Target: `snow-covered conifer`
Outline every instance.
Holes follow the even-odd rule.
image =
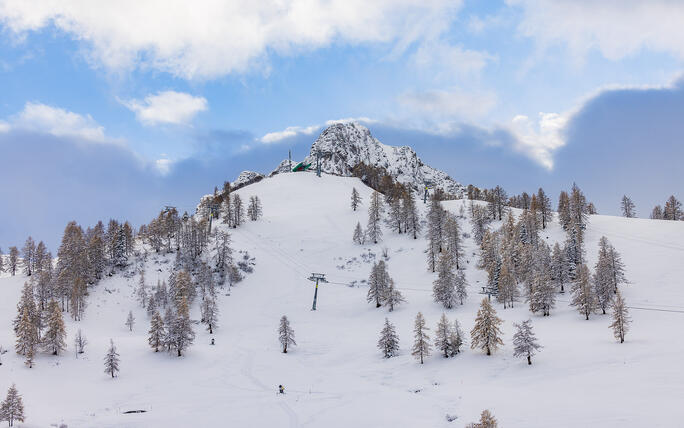
[[[256,196],[251,196],[247,210],[247,215],[251,221],[257,221],[263,214],[261,203],[259,197],[255,195]]]
[[[431,349],[430,338],[427,333],[429,329],[421,312],[418,312],[415,320],[414,329],[414,343],[412,349],[412,355],[420,361],[420,364],[423,364],[426,357],[430,355]]]
[[[614,333],[615,338],[622,343],[624,342],[625,335],[629,328],[631,321],[624,299],[618,290],[612,304],[612,317],[613,321],[610,326]]]
[[[59,304],[53,300],[49,304],[47,310],[48,314],[47,329],[44,336],[43,335],[42,344],[46,351],[50,352],[54,355],[58,355],[60,351],[66,350],[66,344],[65,340],[66,336],[66,330]]]
[[[380,334],[380,338],[378,342],[378,348],[381,350],[383,357],[388,358],[395,356],[398,352],[399,348],[399,339],[396,333],[394,326],[389,322],[388,318],[385,318],[384,326]]]
[[[471,348],[484,350],[488,356],[499,347],[503,342],[500,337],[502,333],[499,327],[503,322],[497,315],[495,310],[491,305],[488,299],[484,298],[482,301],[475,320],[475,324],[471,332]]]
[[[467,298],[467,282],[464,270],[457,270],[455,277],[456,282],[455,283],[455,288],[456,296],[458,299],[460,304],[463,305],[464,300]]]
[[[22,257],[23,271],[26,276],[31,276],[35,267],[35,256],[36,246],[35,242],[31,236],[29,236],[26,241],[24,246],[22,249]]]
[[[663,219],[668,220],[673,220],[677,221],[682,219],[682,205],[680,201],[673,195],[668,198],[665,204],[663,211]]]
[[[244,206],[242,202],[241,198],[239,194],[234,194],[232,198],[232,206],[231,208],[233,220],[233,228],[236,228],[242,224],[244,220]]]
[[[513,336],[514,352],[514,357],[526,357],[529,365],[533,364],[532,363],[531,359],[541,347],[538,343],[535,335],[532,329],[531,320],[528,319],[520,324],[513,323],[516,329],[516,332]]]
[[[556,288],[562,293],[564,292],[564,287],[569,281],[568,273],[569,271],[565,251],[563,251],[558,243],[555,243],[553,249],[551,257],[551,280]]]
[[[210,294],[202,301],[202,318],[204,323],[205,323],[210,334],[213,334],[213,330],[218,326],[218,320],[219,310],[214,295]]]
[[[132,331],[133,328],[135,323],[135,319],[132,313],[132,311],[129,311],[125,324],[129,329],[129,331]]]
[[[88,343],[87,339],[83,334],[81,330],[82,329],[78,329],[74,339],[74,342],[76,350],[76,355],[85,353],[85,348]]]
[[[86,284],[83,278],[79,276],[75,280],[71,289],[70,300],[71,308],[71,312],[72,318],[76,321],[80,321],[82,318],[85,311],[86,303],[86,299],[87,293]]]
[[[415,197],[413,191],[409,188],[408,192],[404,195],[402,206],[404,222],[405,222],[405,232],[413,237],[416,240],[421,231],[422,227],[419,214],[416,206]]]
[[[150,327],[148,340],[148,344],[157,352],[159,351],[159,348],[163,346],[165,341],[166,333],[164,322],[161,316],[157,310],[153,315],[150,323]]]
[[[622,199],[621,200],[621,206],[622,214],[624,217],[631,218],[636,217],[635,206],[635,205],[631,199],[627,195],[623,195]]]
[[[461,347],[465,342],[465,337],[458,321],[459,320],[454,320],[453,325],[451,329],[450,339],[450,352],[451,352],[450,356],[453,356],[461,352]]]
[[[542,229],[545,229],[548,224],[553,220],[553,215],[550,198],[546,194],[540,186],[537,193],[538,212],[541,218],[542,224]]]
[[[502,260],[501,268],[499,274],[497,301],[503,303],[504,309],[510,306],[512,308],[515,302],[519,297],[519,289],[514,274],[514,267],[509,257],[507,257]]]
[[[433,283],[433,297],[435,301],[442,304],[445,308],[449,309],[456,305],[458,298],[456,291],[456,277],[453,271],[454,266],[452,256],[449,251],[442,252],[438,266],[438,277]]]
[[[481,414],[479,422],[471,423],[465,426],[467,428],[497,428],[497,421],[494,417],[489,410],[485,409]]]
[[[363,245],[365,241],[365,237],[360,223],[358,221],[353,234],[353,242],[360,245]]]
[[[388,214],[386,219],[386,223],[390,229],[396,230],[400,235],[403,231],[402,226],[403,213],[401,205],[401,200],[396,197],[390,199],[386,198],[386,205],[388,208]]]
[[[572,287],[572,296],[571,305],[576,307],[579,312],[584,315],[586,320],[588,320],[590,314],[596,309],[596,298],[590,282],[591,275],[588,267],[584,264],[579,267],[577,277]]]
[[[119,372],[120,356],[116,349],[112,339],[110,339],[110,346],[104,358],[104,372],[111,375],[112,379]]]
[[[189,316],[188,301],[183,297],[178,307],[173,325],[169,328],[172,333],[173,345],[177,352],[178,357],[182,357],[182,352],[190,346],[194,342],[195,334],[192,328],[192,322]]]
[[[559,221],[563,229],[567,231],[570,228],[572,219],[571,220],[570,205],[570,199],[568,193],[565,191],[561,191],[559,196],[559,200],[557,209],[559,217]]]
[[[455,353],[452,349],[452,326],[447,318],[445,313],[443,313],[438,323],[436,328],[435,333],[434,345],[436,349],[442,352],[445,358],[447,358]]]
[[[281,345],[282,350],[283,354],[288,352],[288,347],[292,345],[296,346],[295,335],[294,330],[291,328],[290,323],[286,315],[283,315],[280,320],[280,323],[278,331],[279,335],[279,341]]]
[[[18,268],[19,260],[19,252],[16,246],[12,246],[9,250],[8,257],[8,272],[10,272],[12,276],[15,276],[17,268]]]
[[[450,253],[456,269],[461,269],[461,260],[463,256],[463,252],[461,240],[460,229],[456,215],[448,214],[446,218],[444,230],[446,250]]]
[[[136,292],[138,300],[143,308],[145,308],[148,301],[148,293],[147,288],[145,282],[145,276],[144,269],[141,269],[139,275],[139,283]]]
[[[14,426],[15,422],[25,422],[24,407],[22,398],[19,394],[14,384],[12,384],[7,393],[5,400],[0,405],[0,421],[7,421],[10,427]]]
[[[400,291],[396,287],[393,279],[389,277],[387,287],[385,291],[384,303],[388,308],[389,312],[392,312],[396,306],[406,301]]]
[[[351,199],[351,208],[355,211],[356,211],[358,207],[362,202],[362,200],[355,186],[352,190]]]
[[[368,303],[375,302],[377,308],[381,306],[385,298],[390,277],[387,271],[386,263],[381,259],[378,263],[374,263],[368,280],[369,286],[369,290],[367,296]]]
[[[384,210],[380,193],[375,190],[371,196],[368,212],[368,222],[366,230],[366,234],[369,240],[376,244],[382,239],[382,233],[381,224],[382,214]]]

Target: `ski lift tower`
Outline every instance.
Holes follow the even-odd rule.
[[[486,295],[487,295],[489,301],[491,301],[491,297],[493,296],[497,296],[498,294],[498,287],[489,285],[485,286],[482,286],[482,290],[477,294]]]
[[[428,180],[425,180],[424,183],[424,205],[427,201],[427,199],[429,194],[428,189],[432,186],[432,182]]]
[[[316,283],[312,309],[314,312],[316,309],[317,298],[318,286],[319,282],[323,283],[327,283],[328,282],[325,278],[325,274],[316,273],[312,273],[310,277],[308,279]]]

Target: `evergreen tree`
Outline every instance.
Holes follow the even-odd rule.
[[[362,200],[355,186],[352,190],[351,199],[351,208],[355,211],[356,211],[358,207],[362,202]]]
[[[3,273],[5,270],[4,261],[4,257],[2,249],[0,247],[0,273]]]
[[[635,205],[632,200],[628,196],[624,195],[623,196],[621,200],[621,206],[622,214],[624,217],[631,218],[636,217],[635,206]]]
[[[627,282],[625,275],[625,267],[622,261],[619,253],[613,246],[609,244],[607,253],[608,267],[608,272],[609,278],[612,278],[612,282],[614,293],[617,293],[619,285]]]
[[[23,271],[26,276],[31,276],[33,271],[35,267],[35,258],[36,246],[35,242],[32,237],[29,236],[26,241],[24,247],[22,248],[23,264]]]
[[[251,196],[250,199],[249,205],[247,210],[247,214],[251,221],[256,221],[263,215],[262,208],[260,200],[258,196]]]
[[[135,323],[135,319],[132,313],[132,311],[129,311],[125,324],[129,329],[131,332]]]
[[[457,270],[461,269],[461,260],[463,256],[463,252],[461,240],[460,230],[457,218],[454,215],[448,214],[445,223],[445,242],[448,253],[449,252]]]
[[[232,207],[231,207],[233,222],[233,228],[237,228],[239,226],[243,223],[244,215],[244,207],[241,198],[239,194],[234,194],[232,198]]]
[[[447,358],[455,353],[452,348],[452,339],[453,333],[451,324],[447,318],[445,313],[443,313],[437,325],[435,332],[435,337],[434,344],[435,348],[443,353],[445,358]]]
[[[465,337],[458,321],[455,319],[453,325],[451,329],[450,340],[450,356],[453,356],[461,352],[461,347],[465,341]]]
[[[190,321],[188,303],[184,296],[178,307],[174,322],[170,330],[172,331],[173,345],[177,352],[178,357],[182,357],[182,352],[190,346],[194,342],[195,334],[192,328],[192,321]]]
[[[380,192],[374,191],[372,195],[368,211],[368,222],[366,230],[366,234],[369,240],[376,244],[382,239],[381,221],[384,210],[382,201],[380,197]]]
[[[569,269],[566,257],[566,253],[562,250],[559,244],[555,242],[553,249],[551,260],[551,280],[555,287],[559,288],[560,292],[564,294],[564,285],[569,282]]]
[[[546,194],[540,186],[537,193],[538,213],[540,214],[542,225],[542,229],[545,229],[549,223],[553,220],[553,215],[550,198]]]
[[[418,235],[421,231],[422,227],[419,214],[416,206],[415,197],[413,191],[409,188],[408,192],[405,194],[402,205],[403,215],[405,223],[405,232],[412,235],[413,239],[417,239]]]
[[[513,323],[516,328],[516,332],[513,337],[514,351],[514,357],[527,357],[528,365],[532,365],[531,357],[534,356],[541,347],[538,343],[535,335],[532,329],[531,320],[528,319],[520,324]]]
[[[19,252],[17,248],[18,247],[13,246],[9,248],[8,261],[8,272],[10,272],[12,276],[15,276],[19,261]]]
[[[368,303],[375,302],[377,309],[381,306],[385,298],[390,279],[389,275],[387,271],[386,264],[382,259],[378,263],[374,263],[368,280],[369,286],[369,290],[367,296]]]
[[[402,227],[403,211],[401,205],[401,200],[398,198],[390,198],[392,199],[386,197],[386,205],[388,208],[388,214],[386,220],[387,225],[392,229],[396,230],[400,235],[403,231]]]
[[[662,206],[658,205],[656,205],[653,209],[650,215],[650,218],[653,219],[663,219],[663,211]]]
[[[280,323],[278,331],[279,335],[279,341],[281,345],[283,353],[287,353],[288,347],[292,345],[296,346],[295,335],[294,331],[291,327],[287,316],[283,315],[280,320]]]
[[[631,322],[625,302],[620,292],[618,291],[612,304],[613,311],[612,316],[613,321],[610,326],[613,330],[615,338],[622,343],[624,342],[625,335],[629,328]]]
[[[10,427],[14,426],[14,422],[25,422],[24,407],[21,395],[17,392],[16,386],[13,384],[8,390],[6,398],[0,405],[0,421],[7,421]]]
[[[77,356],[78,354],[82,354],[85,352],[85,348],[88,343],[87,339],[86,338],[83,334],[81,330],[82,329],[78,329],[76,334],[75,337],[74,342],[76,350]]]
[[[143,308],[145,308],[148,301],[148,293],[147,288],[145,282],[145,276],[144,269],[141,269],[139,273],[140,274],[139,278],[139,282],[137,290],[137,296],[138,300]]]
[[[148,340],[148,344],[158,353],[160,347],[164,345],[166,335],[166,331],[163,319],[162,318],[158,311],[155,311],[153,315],[151,320]]]
[[[445,224],[447,216],[447,212],[443,208],[440,200],[437,195],[433,195],[430,200],[430,203],[427,214],[427,229],[428,239],[430,243],[430,250],[435,254],[434,259],[438,258],[437,254],[441,253],[444,247],[445,241]]]
[[[54,355],[58,355],[60,351],[66,350],[66,344],[65,340],[66,336],[66,329],[59,305],[56,301],[52,300],[49,304],[47,311],[48,311],[47,331],[46,331],[42,341],[43,345],[46,350]]]
[[[464,300],[467,298],[467,283],[465,273],[463,270],[458,270],[455,277],[456,282],[455,283],[455,288],[456,296],[458,299],[460,304],[463,305]]]
[[[509,258],[504,258],[501,267],[499,274],[497,301],[503,304],[504,309],[509,306],[512,308],[514,303],[519,297],[519,291],[514,274],[514,267]]]
[[[673,195],[668,198],[665,204],[663,211],[663,219],[668,220],[673,220],[677,221],[682,219],[682,206],[681,202],[676,199],[674,195]]]
[[[207,327],[209,334],[213,334],[213,329],[218,326],[218,316],[219,312],[214,295],[210,294],[202,301],[202,318]]]
[[[431,350],[430,339],[427,333],[429,329],[421,312],[418,312],[415,320],[414,331],[414,344],[412,350],[412,355],[420,361],[420,365],[424,363],[424,358],[430,355]]]
[[[163,322],[165,329],[164,333],[165,333],[163,342],[164,346],[169,353],[174,345],[174,331],[175,327],[176,315],[173,309],[169,306],[166,310],[164,315]]]
[[[360,245],[363,245],[365,241],[365,237],[360,223],[358,221],[353,234],[353,242]]]
[[[394,326],[389,322],[388,318],[385,318],[384,326],[380,334],[380,338],[378,342],[378,347],[381,351],[384,358],[389,358],[394,356],[398,354],[399,348],[399,339],[396,333]]]
[[[393,279],[389,278],[387,288],[385,292],[384,301],[385,304],[388,308],[389,312],[392,312],[396,306],[406,301],[400,291],[396,287]]]
[[[119,365],[120,361],[119,356],[120,356],[117,351],[112,339],[110,339],[110,346],[104,358],[104,365],[105,369],[104,372],[111,375],[113,379],[119,371]]]
[[[484,351],[489,355],[499,347],[503,343],[500,337],[502,333],[499,327],[503,322],[496,314],[495,310],[486,297],[482,301],[475,320],[475,324],[471,332],[471,348],[474,349],[478,348]]]
[[[572,221],[570,209],[570,199],[568,193],[565,191],[561,191],[559,198],[558,207],[557,209],[559,217],[559,221],[563,229],[567,231],[570,227]]]
[[[610,245],[604,235],[599,242],[599,247],[598,260],[596,264],[594,274],[592,278],[594,293],[596,297],[598,307],[601,308],[603,314],[606,314],[606,310],[610,305],[612,301],[614,292],[611,264],[609,257]]]
[[[85,282],[82,277],[77,277],[73,284],[71,288],[70,300],[71,304],[71,312],[72,318],[76,321],[80,321],[82,318],[85,310],[86,304],[86,299],[87,291]]]
[[[480,245],[489,226],[492,220],[490,218],[486,208],[478,205],[472,205],[471,222],[473,235],[475,242]]]
[[[453,272],[453,260],[450,252],[446,251],[441,254],[438,269],[438,277],[433,284],[433,297],[435,301],[442,304],[445,308],[450,309],[457,303],[458,299],[456,291],[456,278]]]
[[[16,329],[16,333],[17,337],[15,349],[18,354],[25,356],[26,360],[26,365],[32,368],[33,358],[35,354],[35,349],[40,340],[36,326],[32,320],[28,310],[24,308],[18,327]]]
[[[588,267],[584,264],[579,267],[577,277],[572,287],[572,296],[571,305],[576,307],[579,312],[584,315],[586,320],[588,320],[590,314],[596,309],[596,298],[590,283],[590,272]]]

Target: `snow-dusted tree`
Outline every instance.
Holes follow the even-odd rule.
[[[454,265],[452,257],[450,252],[445,251],[440,255],[440,259],[438,265],[438,277],[433,283],[433,297],[435,301],[442,304],[445,308],[449,309],[458,303],[458,297],[456,291],[456,277],[453,271]]]
[[[66,344],[65,340],[66,336],[66,330],[59,304],[53,300],[49,303],[47,311],[48,313],[47,329],[43,337],[42,342],[43,346],[47,352],[50,352],[54,355],[58,355],[60,351],[66,350]]]
[[[424,363],[424,358],[430,355],[431,349],[430,338],[427,333],[429,329],[421,312],[418,312],[415,320],[414,329],[414,343],[412,349],[412,355],[420,361],[420,365]]]
[[[463,305],[464,300],[467,298],[467,282],[464,270],[457,270],[455,278],[455,288],[456,296],[458,299],[460,304]]]
[[[550,316],[550,311],[555,305],[556,292],[555,287],[551,280],[551,267],[552,263],[550,250],[547,244],[542,241],[536,249],[534,259],[534,265],[532,274],[528,279],[530,284],[529,289],[530,291],[527,297],[530,304],[530,310],[533,312],[541,312],[545,316]]]
[[[591,275],[588,267],[583,264],[578,269],[577,277],[572,286],[572,296],[571,305],[576,307],[579,312],[584,315],[586,320],[588,320],[590,314],[596,309],[596,298],[593,290],[591,286]]]
[[[485,351],[488,356],[499,347],[503,343],[500,337],[502,333],[499,327],[503,322],[497,315],[495,310],[491,305],[488,299],[484,298],[482,301],[475,320],[475,324],[471,332],[471,348],[474,349],[478,348]]]
[[[422,227],[419,214],[416,206],[415,197],[413,192],[410,188],[403,198],[402,208],[405,227],[405,232],[412,235],[413,239],[417,239],[418,235],[421,231]]]
[[[389,322],[388,318],[385,318],[384,326],[380,334],[380,338],[378,342],[378,347],[381,351],[384,358],[389,358],[394,356],[398,353],[399,347],[399,339],[394,326]]]
[[[558,243],[555,243],[553,249],[551,257],[551,280],[555,287],[562,293],[564,292],[564,287],[569,281],[568,273],[569,273],[568,265],[565,251],[563,251]]]
[[[31,276],[33,271],[35,267],[35,256],[36,246],[35,242],[32,237],[29,236],[26,241],[24,246],[22,249],[22,257],[23,271],[26,276]]]
[[[403,231],[403,213],[400,199],[396,197],[392,198],[386,198],[385,203],[388,208],[388,214],[386,219],[386,223],[390,229],[397,231],[400,235]]]
[[[368,280],[369,286],[369,290],[367,296],[368,303],[375,302],[377,308],[381,306],[384,301],[389,283],[390,278],[387,269],[386,264],[382,259],[378,263],[374,263]]]
[[[661,205],[656,205],[653,209],[650,215],[650,219],[663,219],[663,210]]]
[[[282,350],[283,354],[288,352],[288,347],[292,345],[296,346],[295,335],[294,330],[291,328],[290,323],[286,315],[283,315],[280,320],[280,323],[278,331],[279,335],[279,341],[281,345]]]
[[[259,197],[255,195],[250,197],[250,201],[247,210],[247,214],[251,221],[255,221],[259,219],[263,214],[262,206]]]
[[[553,215],[550,198],[546,194],[540,186],[537,193],[538,212],[541,219],[542,225],[542,229],[545,229],[548,224],[553,220]]]
[[[37,328],[40,322],[40,312],[36,306],[33,295],[33,288],[29,282],[25,282],[22,291],[20,299],[17,305],[17,315],[13,322],[14,333],[18,336],[19,334],[19,326],[21,325],[23,316],[25,312],[28,314],[29,321],[33,326]]]
[[[563,229],[567,231],[570,228],[572,220],[570,209],[570,199],[568,193],[565,191],[561,191],[559,197],[558,207],[557,209],[560,223]]]
[[[132,313],[132,311],[129,311],[125,324],[129,329],[129,331],[132,331],[133,328],[135,323],[135,319]]]
[[[177,352],[178,357],[182,357],[182,352],[190,346],[194,342],[195,334],[192,328],[192,321],[190,321],[188,303],[184,296],[178,307],[174,322],[170,329],[172,333],[173,345]]]
[[[442,207],[440,199],[435,195],[431,198],[427,214],[427,235],[430,246],[429,251],[432,251],[435,255],[435,259],[438,257],[437,254],[441,253],[445,244],[445,222],[447,217],[447,213]]]
[[[19,324],[15,329],[17,338],[15,348],[17,353],[24,356],[26,359],[26,364],[31,368],[36,347],[39,342],[39,335],[35,324],[30,315],[28,309],[24,308],[22,314]]]
[[[233,228],[236,228],[242,224],[244,220],[244,206],[242,202],[241,198],[239,194],[234,194],[232,198],[232,204],[231,209],[233,220],[232,224]]]
[[[624,195],[623,196],[621,200],[621,208],[623,217],[632,218],[636,216],[635,209],[635,205],[632,200],[628,196]]]
[[[218,326],[218,320],[219,310],[214,295],[208,294],[203,300],[201,309],[203,322],[205,323],[210,334],[213,334],[213,329]]]
[[[503,304],[504,309],[510,306],[512,309],[514,302],[518,300],[520,292],[514,274],[514,267],[509,257],[505,257],[502,261],[501,268],[499,273],[497,301]]]
[[[136,289],[137,298],[143,308],[145,308],[147,304],[148,300],[148,296],[147,287],[145,283],[145,272],[142,268],[139,273],[139,282],[137,290]]]
[[[589,212],[586,198],[581,190],[574,182],[573,185],[570,196],[570,211],[572,224],[583,233],[588,221],[588,214]]]
[[[624,338],[631,322],[624,299],[619,291],[618,291],[612,304],[612,317],[613,321],[610,326],[614,333],[615,338],[622,343],[624,342]]]
[[[452,348],[452,341],[453,335],[452,326],[447,318],[445,313],[443,313],[438,323],[436,328],[435,333],[434,345],[436,349],[442,352],[445,358],[447,358],[452,355],[456,353]]]
[[[114,246],[114,265],[118,267],[124,267],[128,265],[127,240],[126,231],[122,225],[118,231],[116,235]]]
[[[457,270],[461,268],[461,259],[463,256],[463,252],[461,240],[460,228],[456,216],[448,214],[445,221],[444,234],[446,249],[449,252]]]
[[[112,339],[110,339],[110,346],[104,358],[104,372],[111,375],[112,379],[119,372],[120,356],[116,349],[116,348]]]
[[[382,215],[384,211],[383,204],[380,193],[375,190],[371,196],[368,212],[368,222],[366,230],[366,234],[369,240],[376,244],[382,239],[382,232],[381,225]]]
[[[74,342],[76,350],[76,355],[85,353],[85,348],[88,343],[87,339],[83,334],[81,330],[82,329],[78,329],[74,339]]]
[[[19,261],[19,252],[16,246],[12,246],[9,248],[8,259],[8,272],[10,272],[12,276],[15,276],[18,267]]]
[[[608,252],[608,262],[609,270],[608,268],[609,275],[612,279],[613,289],[615,293],[617,293],[619,285],[627,282],[625,275],[625,267],[621,259],[619,252],[609,243]]]
[[[396,287],[393,279],[389,277],[388,282],[387,289],[385,290],[384,303],[388,308],[389,312],[392,312],[396,306],[406,301],[400,291]]]
[[[606,314],[606,310],[610,305],[612,301],[614,293],[612,270],[608,254],[610,250],[610,244],[604,235],[599,242],[599,249],[598,260],[596,264],[594,274],[592,278],[593,287],[598,307],[601,308],[603,314]]]
[[[465,337],[458,321],[454,319],[453,325],[451,329],[450,336],[450,356],[453,356],[461,352],[461,347],[465,342]]]
[[[72,318],[76,321],[80,321],[82,318],[85,311],[87,291],[85,282],[82,277],[77,277],[72,286],[71,289],[70,301],[71,305],[71,312]]]
[[[673,195],[668,198],[665,204],[663,211],[663,219],[668,220],[682,220],[682,205],[680,201]]]
[[[159,348],[163,346],[165,341],[166,333],[164,322],[161,316],[157,310],[153,315],[150,323],[150,327],[148,339],[148,343],[157,353],[159,350]]]
[[[490,411],[486,409],[481,414],[479,422],[471,423],[466,426],[466,428],[497,428],[497,421]]]
[[[2,249],[0,247],[0,273],[4,272],[5,270],[4,261],[4,257]]]
[[[531,320],[529,319],[519,324],[515,323],[516,331],[513,336],[514,352],[514,357],[527,357],[528,365],[532,365],[532,361],[531,359],[542,346],[538,344],[536,337],[532,329]]]
[[[358,221],[353,234],[353,242],[360,245],[363,245],[365,241],[365,236],[359,221]]]
[[[488,229],[491,219],[485,207],[477,205],[473,205],[472,210],[472,214],[471,221],[473,236],[475,240],[478,245],[481,243],[485,233]]]
[[[352,190],[351,199],[351,208],[355,211],[356,211],[358,207],[362,202],[362,200],[355,186]]]
[[[230,193],[224,195],[224,197],[221,206],[220,210],[223,217],[222,224],[226,224],[230,227],[233,227],[234,218],[233,213],[233,209],[232,198]]]
[[[10,427],[14,426],[15,422],[25,422],[24,407],[22,398],[19,394],[14,384],[13,384],[8,390],[5,400],[0,405],[0,421],[7,421]]]

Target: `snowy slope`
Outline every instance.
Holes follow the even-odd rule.
[[[256,259],[256,271],[220,298],[220,328],[215,332],[216,346],[209,345],[210,337],[198,324],[196,342],[182,359],[149,350],[146,339],[149,320],[132,296],[138,278],[113,277],[102,281],[93,292],[83,322],[68,321],[70,347],[76,328],[81,328],[90,341],[84,358],[75,359],[72,347],[60,358],[41,354],[34,369],[27,369],[12,350],[1,357],[0,392],[14,382],[24,397],[30,428],[62,422],[71,427],[159,427],[214,426],[259,427],[366,427],[389,426],[461,427],[477,418],[482,409],[489,408],[504,427],[608,427],[679,426],[683,417],[684,373],[679,369],[684,347],[684,288],[680,287],[684,269],[684,223],[592,216],[587,235],[587,256],[593,265],[599,238],[605,234],[622,254],[631,284],[623,291],[630,307],[634,324],[625,344],[614,342],[607,317],[597,315],[586,321],[566,304],[570,296],[563,295],[549,318],[531,315],[523,303],[512,309],[496,308],[504,321],[504,348],[490,357],[469,349],[455,358],[445,359],[433,354],[422,367],[410,355],[414,316],[421,310],[433,330],[443,310],[431,298],[432,275],[425,270],[425,239],[414,240],[385,231],[385,239],[378,245],[361,247],[350,243],[355,222],[365,223],[369,190],[356,178],[297,173],[276,175],[239,190],[244,199],[257,194],[263,202],[264,218],[231,231],[234,249],[247,249]],[[365,302],[367,288],[359,282],[367,277],[371,265],[364,258],[370,252],[378,255],[387,247],[389,271],[408,301],[390,314]],[[474,243],[467,241],[469,297],[465,305],[446,312],[469,332],[481,297],[476,291],[486,275],[474,268],[476,257]],[[0,282],[0,345],[13,348],[11,322],[24,278],[3,276]],[[530,317],[543,348],[531,367],[512,356],[512,324]],[[401,356],[382,360],[375,344],[385,316],[395,324],[401,340]],[[296,332],[298,346],[287,354],[280,353],[276,337],[278,319],[287,313]],[[122,360],[120,377],[113,380],[103,373],[102,360],[110,337],[117,343]],[[166,278],[172,263],[150,257],[146,266],[148,283]],[[311,272],[325,272],[331,282],[320,287],[317,312],[310,311],[314,288],[307,278]],[[365,200],[359,212],[350,211],[348,199],[354,186]],[[552,242],[564,236],[555,222],[542,236]],[[123,324],[130,308],[139,322],[131,334]],[[447,201],[444,207],[457,213],[462,201]],[[288,393],[284,397],[275,394],[277,384],[284,384]],[[143,414],[123,414],[132,408],[149,410]],[[445,414],[459,417],[448,423]]]

